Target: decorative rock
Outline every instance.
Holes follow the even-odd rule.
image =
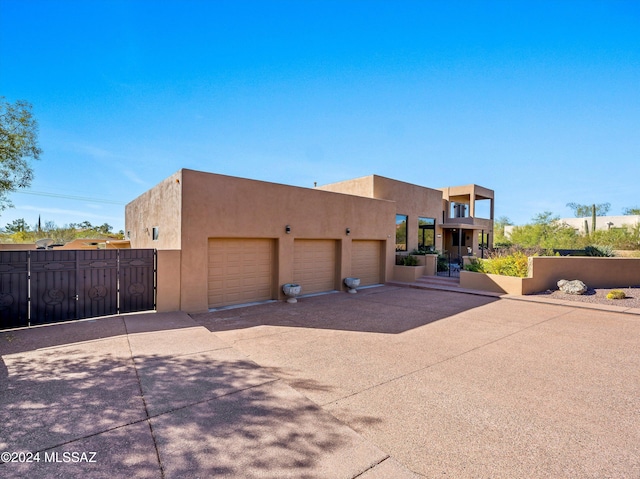
[[[579,295],[585,294],[587,291],[587,286],[582,281],[578,280],[561,280],[557,282],[558,289],[566,294]]]

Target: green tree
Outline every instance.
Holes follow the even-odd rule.
[[[569,249],[576,248],[581,243],[581,239],[576,231],[565,223],[559,221],[559,217],[548,211],[536,215],[533,219],[533,223],[522,226],[518,226],[514,227],[510,237],[513,244],[526,248],[540,247],[546,249]]]
[[[609,211],[611,206],[610,203],[604,203],[595,205],[593,204],[587,205],[574,203],[572,202],[565,205],[572,209],[575,217],[579,218],[584,217],[591,217],[594,206],[595,206],[595,211],[597,216],[605,216]]]
[[[623,210],[623,215],[640,215],[640,207],[636,206],[635,207],[625,208]]]
[[[507,245],[511,244],[511,240],[505,236],[505,226],[512,226],[513,222],[509,218],[505,216],[501,216],[494,221],[494,235],[493,242],[495,246]]]
[[[21,219],[16,219],[12,221],[12,223],[7,224],[4,229],[7,233],[11,234],[21,232],[30,232],[30,227],[27,223],[24,218],[19,218]]]
[[[31,106],[27,101],[18,100],[13,104],[7,101],[4,97],[0,97],[0,211],[12,205],[8,198],[8,193],[13,192],[20,188],[25,188],[29,186],[33,178],[33,171],[30,165],[29,159],[39,159],[42,152],[38,145],[37,138],[38,128],[36,119],[32,115]]]

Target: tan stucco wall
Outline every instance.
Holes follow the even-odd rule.
[[[442,232],[440,226],[442,222],[442,191],[404,182],[376,175],[369,176],[318,187],[319,189],[394,201],[396,205],[395,214],[408,215],[407,242],[407,252],[418,248],[418,217],[434,218],[436,223],[435,249],[442,249]]]
[[[293,243],[295,239],[335,239],[339,248],[337,259],[338,269],[337,278],[350,277],[351,253],[351,241],[357,239],[382,240],[387,247],[383,275],[385,281],[391,278],[394,260],[395,204],[391,202],[329,192],[316,189],[303,188],[182,169],[181,286],[181,309],[190,312],[207,311],[208,238],[270,238],[276,240],[277,262],[276,282],[278,298],[282,300],[281,285],[293,281]],[[285,232],[285,225],[291,225],[291,234]],[[346,228],[350,228],[351,235],[346,237]]]
[[[557,289],[557,282],[561,279],[571,280],[576,279],[583,281],[588,287],[611,288],[635,286],[640,285],[640,258],[558,257],[531,257],[529,275],[532,279],[531,284],[527,292],[538,292],[550,289]]]
[[[413,266],[408,266],[394,265],[394,270],[393,279],[396,281],[412,283],[425,274],[425,265]]]
[[[460,284],[461,288],[517,295],[527,294],[523,285],[528,282],[531,278],[523,278],[491,274],[478,273],[467,271],[460,271]]]
[[[181,293],[180,281],[181,279],[181,250],[157,250],[157,286],[156,309],[159,312],[164,312],[179,311],[181,307],[180,297]]]
[[[125,233],[130,233],[131,248],[181,249],[181,210],[182,172],[178,171],[125,206]],[[159,233],[158,240],[154,241],[152,237],[153,227],[159,227]]]
[[[407,226],[407,252],[418,248],[418,217],[435,218],[436,228],[435,249],[442,250],[442,232],[440,227],[442,223],[442,192],[438,190],[412,184],[374,175],[374,194],[376,198],[391,199],[396,203],[396,210],[397,214],[407,215],[409,219]]]
[[[0,250],[12,251],[31,250],[36,250],[37,248],[35,244],[23,244],[3,243],[5,244],[0,244]]]
[[[374,175],[367,176],[325,185],[315,187],[315,189],[359,196],[370,198],[374,198]]]

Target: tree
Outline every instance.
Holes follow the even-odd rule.
[[[587,205],[579,204],[571,202],[566,204],[566,206],[572,209],[575,217],[579,218],[592,216],[593,210],[595,206],[595,211],[597,216],[605,216],[609,211],[611,206],[610,203],[597,204]]]
[[[24,218],[14,220],[10,223],[5,226],[5,231],[10,234],[21,232],[26,232],[30,231],[30,227],[27,223]]]
[[[12,104],[3,97],[0,97],[0,211],[13,205],[8,199],[7,194],[30,185],[33,178],[33,171],[29,162],[30,158],[38,160],[42,152],[38,145],[37,139],[38,127],[36,119],[32,115],[31,106],[28,102],[19,100]]]
[[[533,223],[522,226],[515,226],[511,234],[511,239],[512,243],[526,248],[539,247],[546,249],[559,248],[557,249],[573,248],[578,240],[578,235],[575,230],[565,223],[559,221],[559,217],[548,211],[546,211],[533,217]]]
[[[505,235],[505,226],[513,226],[513,222],[509,218],[505,216],[501,216],[494,221],[494,235],[493,242],[495,246],[507,245],[511,244],[510,240]]]
[[[623,215],[640,215],[640,207],[634,206],[636,207],[624,208],[623,211]]]

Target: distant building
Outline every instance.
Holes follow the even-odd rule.
[[[640,215],[624,215],[622,216],[600,216],[596,217],[596,230],[608,230],[618,228],[634,227],[640,223]],[[587,217],[577,218],[562,218],[561,221],[572,227],[581,234],[585,234],[591,231],[592,227],[592,216]]]

